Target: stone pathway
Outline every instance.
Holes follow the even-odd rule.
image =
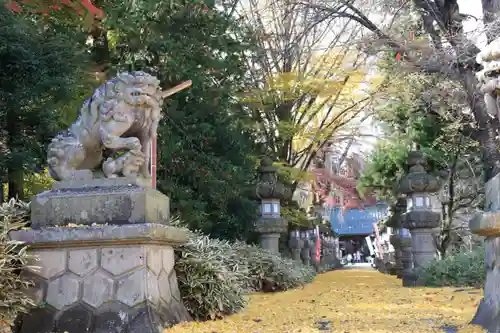
[[[480,291],[474,289],[432,288],[421,288],[409,289],[401,287],[401,281],[392,276],[382,274],[374,270],[353,268],[335,271],[319,275],[313,283],[305,287],[281,293],[251,295],[248,307],[240,313],[221,320],[201,323],[182,323],[171,329],[167,329],[164,333],[271,333],[275,332],[284,333],[335,332],[352,333],[377,332],[381,333],[428,332],[483,332],[477,327],[467,324],[473,316],[481,295]]]

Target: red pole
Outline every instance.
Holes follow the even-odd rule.
[[[151,146],[150,169],[152,180],[152,188],[156,190],[156,174],[157,154],[157,137],[155,134],[152,138]]]

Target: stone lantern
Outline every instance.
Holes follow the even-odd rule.
[[[262,248],[274,253],[279,253],[279,242],[280,234],[287,231],[288,225],[287,221],[280,217],[280,199],[284,196],[285,188],[283,184],[278,182],[277,177],[277,167],[273,166],[270,158],[265,157],[261,161],[260,166],[258,170],[260,177],[257,187],[257,194],[261,201],[259,209],[260,217],[256,223],[256,230],[260,235],[260,243]]]
[[[290,234],[289,245],[292,259],[296,261],[300,261],[301,259],[301,252],[304,245],[304,240],[301,239],[299,231],[292,231]]]
[[[426,160],[420,151],[410,151],[407,162],[409,167],[409,173],[400,181],[399,192],[405,194],[407,198],[407,209],[403,217],[402,227],[410,230],[412,239],[413,269],[413,280],[416,282],[419,270],[428,263],[436,258],[436,247],[433,235],[440,224],[441,216],[441,209],[437,193],[440,188],[439,180],[426,172]]]

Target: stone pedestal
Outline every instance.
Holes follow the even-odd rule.
[[[281,234],[287,231],[288,225],[287,221],[280,217],[272,218],[262,218],[262,217],[257,220],[256,225],[256,230],[260,235],[260,246],[265,249],[273,253],[279,254],[279,242]]]
[[[165,223],[169,222],[169,198],[160,192],[149,187],[143,187],[143,180],[132,178],[114,178],[110,179],[92,179],[55,182],[51,191],[46,191],[36,196],[31,203],[31,228],[36,229],[53,226],[63,226],[69,224],[83,225],[104,224]]]
[[[398,278],[402,278],[403,265],[402,264],[401,258],[402,254],[401,249],[401,236],[397,233],[390,236],[390,242],[394,248],[395,249],[394,256],[395,265],[394,266],[395,273]]]
[[[55,183],[52,191],[43,192],[33,200],[34,208],[32,212],[33,229],[14,231],[9,234],[12,239],[22,241],[29,245],[29,250],[40,260],[30,264],[40,269],[28,268],[22,275],[35,282],[33,291],[39,306],[19,319],[14,333],[49,333],[53,332],[90,333],[120,332],[125,333],[161,333],[165,327],[191,319],[181,300],[174,265],[173,247],[185,243],[187,239],[186,231],[168,225],[168,197],[133,180],[119,179],[86,180],[87,185],[72,181]]]
[[[304,241],[297,237],[291,237],[289,241],[289,243],[292,259],[296,261],[301,261],[301,252],[304,245]]]
[[[427,264],[432,261],[436,259],[436,255],[437,251],[433,236],[436,232],[436,230],[432,228],[420,228],[416,229],[411,229],[412,246],[413,262],[415,269],[419,269]],[[440,217],[435,217],[439,221]]]
[[[439,224],[441,217],[439,213],[430,211],[425,212],[419,211],[413,211],[405,214],[405,222],[402,224],[409,229],[411,234],[411,245],[413,264],[413,273],[411,277],[409,277],[407,286],[418,286],[418,276],[421,269],[430,262],[436,259],[436,246],[433,235],[436,233],[436,228]]]
[[[476,215],[469,223],[470,230],[474,233],[486,237],[485,242],[485,264],[486,278],[484,288],[484,297],[481,301],[476,313],[472,321],[473,324],[480,325],[489,332],[500,332],[500,268],[499,264],[500,260],[500,173],[485,184],[486,206],[487,212]]]
[[[190,318],[181,300],[174,268],[174,255],[172,246],[186,242],[186,234],[180,229],[164,225],[152,224],[117,226],[112,225],[62,228],[48,228],[41,230],[24,230],[11,232],[11,238],[29,243],[32,253],[40,260],[31,264],[41,269],[32,268],[22,274],[35,283],[34,293],[39,307],[23,317],[17,332],[22,333],[80,332],[105,333],[111,332],[144,333],[161,333],[163,329]]]
[[[408,287],[415,286],[416,277],[414,274],[413,268],[412,247],[412,241],[411,236],[408,230],[400,232],[401,240],[401,261],[403,270],[401,274],[402,278],[402,286]]]

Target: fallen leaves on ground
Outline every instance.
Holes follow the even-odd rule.
[[[313,283],[302,288],[280,293],[262,293],[251,295],[249,304],[244,311],[217,321],[182,323],[170,329],[166,329],[163,333],[292,333],[327,332],[358,333],[371,332],[375,333],[426,332],[460,332],[464,333],[483,332],[479,327],[467,324],[473,317],[482,295],[480,290],[467,288],[463,289],[453,288],[402,288],[400,279],[371,270],[340,270],[319,275]]]

